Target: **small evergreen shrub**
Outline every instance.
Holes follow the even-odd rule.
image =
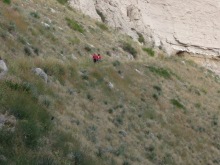
[[[116,67],[121,65],[120,61],[117,60],[112,63],[114,67],[115,66]]]
[[[141,43],[145,43],[145,40],[142,34],[138,32],[137,31],[138,38],[139,36],[138,41]]]
[[[132,54],[135,59],[137,55],[137,52],[135,48],[134,47],[133,48],[131,44],[124,42],[122,45],[122,49],[127,52],[131,54],[131,56]]]
[[[154,50],[153,50],[150,48],[142,48],[143,51],[147,52],[149,56],[153,57],[155,54]]]
[[[4,0],[2,1],[6,4],[11,4],[11,0]]]
[[[67,0],[57,0],[59,3],[63,5],[67,3],[69,1]]]
[[[91,47],[87,46],[86,45],[84,49],[88,52],[91,52],[92,48],[91,50]]]
[[[24,46],[24,52],[27,56],[31,56],[32,55],[32,51],[30,47],[26,46]]]
[[[39,14],[36,12],[31,12],[30,15],[35,18],[38,19],[40,18]]]
[[[84,33],[85,31],[82,25],[81,25],[76,21],[72,19],[68,18],[66,18],[67,23],[70,28],[81,33]]]
[[[157,74],[162,77],[167,78],[165,79],[171,78],[171,75],[169,71],[163,68],[157,68],[153,66],[150,66],[149,69],[150,71]]]
[[[179,101],[175,99],[171,99],[170,102],[175,106],[178,108],[183,109],[185,109],[184,105],[179,102]]]
[[[99,28],[103,30],[108,31],[108,27],[104,24],[100,22],[96,22],[96,24]]]

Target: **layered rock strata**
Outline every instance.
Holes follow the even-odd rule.
[[[145,40],[152,43],[156,46],[164,49],[168,54],[172,54],[181,51],[212,56],[220,56],[220,0],[145,0],[70,0],[70,5],[80,10],[84,13],[100,21],[103,21],[113,27],[119,29],[136,39],[138,38],[138,33],[143,34]]]

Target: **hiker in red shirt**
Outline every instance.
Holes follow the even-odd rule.
[[[98,55],[94,53],[92,56],[94,64],[95,63],[98,61]]]

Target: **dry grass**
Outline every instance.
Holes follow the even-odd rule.
[[[0,2],[1,11],[8,14],[0,15],[0,43],[1,57],[6,60],[9,70],[7,77],[1,81],[0,100],[6,105],[0,107],[2,114],[10,110],[7,105],[13,104],[6,99],[12,94],[15,100],[22,96],[23,100],[40,107],[48,114],[52,127],[39,137],[36,136],[37,142],[37,150],[28,149],[20,134],[17,140],[23,144],[17,148],[11,147],[17,151],[14,155],[14,159],[10,158],[10,153],[5,154],[0,146],[0,154],[7,158],[5,163],[30,164],[34,161],[49,164],[56,162],[63,164],[79,163],[84,164],[212,164],[218,164],[218,158],[220,154],[219,133],[219,89],[220,85],[214,74],[186,59],[174,57],[168,58],[157,55],[149,58],[139,45],[127,37],[108,27],[108,31],[97,26],[96,21],[65,6],[51,0],[46,1],[42,0],[26,1],[16,0],[9,6]],[[120,48],[123,41],[130,43],[137,52],[137,59],[130,60],[127,53]],[[49,75],[49,83],[45,85],[42,79],[36,76],[31,70],[35,67],[41,67]],[[66,17],[76,20],[85,30],[83,34],[70,28],[65,19]],[[103,54],[103,61],[94,65],[90,56],[94,52]],[[32,57],[25,55],[24,46],[29,46],[30,50],[39,49],[39,54],[32,53]],[[17,28],[11,32],[6,28],[10,21],[14,22]],[[43,122],[35,114],[33,127]],[[26,121],[19,120],[24,131],[28,131],[25,126],[29,126]],[[36,19],[30,16],[30,12],[37,12],[40,17]],[[86,45],[91,48],[91,53],[85,50]],[[108,86],[110,82],[114,85],[113,89]],[[48,28],[41,22],[48,23]],[[14,129],[19,130],[20,126]],[[11,6],[16,6],[16,10]]]

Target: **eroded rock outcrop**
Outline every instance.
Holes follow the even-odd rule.
[[[159,46],[165,49],[170,54],[180,50],[195,53],[216,56],[220,56],[220,1],[218,0],[145,0],[101,0],[70,0],[70,5],[78,9],[96,19],[101,20],[100,15],[96,13],[99,11],[105,16],[105,22],[114,27],[123,31],[134,38],[138,38],[137,32],[142,33],[147,41],[153,42],[155,46]]]

